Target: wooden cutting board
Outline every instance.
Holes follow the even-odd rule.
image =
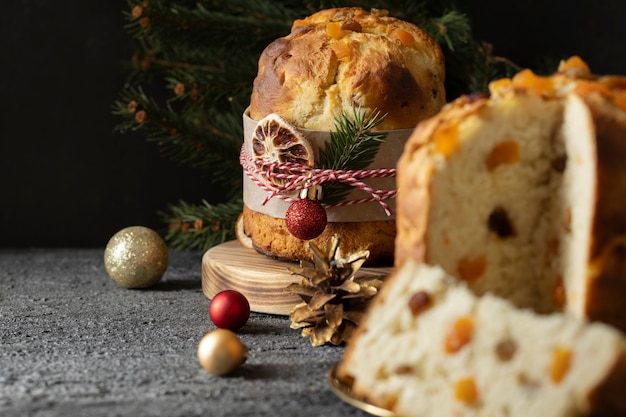
[[[302,301],[298,296],[284,292],[284,288],[294,282],[300,282],[301,277],[291,274],[288,268],[299,264],[274,259],[263,255],[251,249],[244,247],[236,240],[221,244],[210,249],[203,255],[202,264],[202,285],[203,293],[210,299],[221,291],[228,289],[239,291],[248,299],[252,311],[262,313],[281,315],[288,315],[293,307]],[[358,272],[358,276],[377,275],[386,275],[391,271],[392,267],[363,267]]]

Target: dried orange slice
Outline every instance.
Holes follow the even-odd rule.
[[[253,134],[252,143],[252,147],[253,157],[257,168],[264,170],[270,169],[261,165],[266,162],[294,163],[303,165],[312,168],[314,165],[314,151],[309,139],[294,126],[289,123],[276,114],[270,114],[258,122]],[[279,186],[283,185],[290,180],[272,177],[270,181]],[[284,174],[294,173],[286,168],[275,168],[273,172]]]

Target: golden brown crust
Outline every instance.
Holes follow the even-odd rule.
[[[435,114],[445,104],[444,75],[444,59],[439,45],[423,31],[412,24],[392,17],[375,15],[358,8],[326,9],[296,23],[290,34],[271,43],[261,55],[250,104],[250,116],[257,121],[271,113],[277,113],[290,122],[300,127],[315,130],[332,130],[341,112],[350,113],[355,105],[370,110],[375,109],[388,116],[378,128],[384,130],[412,128],[420,121]],[[336,22],[343,25],[339,35],[329,36],[327,30],[328,22]]]
[[[323,233],[311,241],[323,248],[330,237],[337,233],[341,239],[341,250],[344,254],[364,250],[370,250],[370,256],[366,264],[380,264],[390,265],[393,261],[394,243],[396,228],[394,219],[387,221],[357,222],[334,222],[328,223]],[[251,237],[255,249],[260,253],[280,259],[289,260],[311,260],[311,253],[306,247],[305,242],[291,235],[286,228],[285,220],[272,217],[252,210],[244,205],[243,213],[244,229],[246,234]]]
[[[612,104],[608,99],[598,94],[588,94],[582,97],[590,110],[596,127],[597,177],[595,212],[592,229],[592,240],[590,249],[589,288],[586,310],[590,319],[609,323],[626,332],[626,311],[623,307],[623,303],[626,298],[626,201],[626,165],[623,158],[626,153],[626,113]]]
[[[590,319],[604,322],[613,325],[626,333],[626,312],[624,306],[624,300],[626,300],[626,235],[616,237],[604,246],[604,250],[592,262],[589,268],[589,275],[587,285],[587,295],[584,308],[585,313]]]
[[[622,417],[626,415],[626,397],[624,394],[624,387],[626,387],[626,355],[623,353],[616,359],[615,364],[607,377],[590,393],[589,398],[590,405],[594,416],[613,417]]]
[[[626,164],[623,159],[626,152],[626,113],[613,105],[606,99],[599,94],[581,96],[591,112],[596,130],[596,149],[597,167],[596,214],[593,226],[594,241],[591,250],[591,255],[594,259],[602,252],[609,242],[617,236],[626,234],[626,193]]]

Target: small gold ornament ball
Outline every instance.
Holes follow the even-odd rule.
[[[168,265],[168,248],[161,236],[151,229],[141,226],[131,226],[123,229],[116,233],[107,243],[104,254],[104,263],[109,276],[119,285],[126,288],[145,288],[153,285],[161,279]]]
[[[225,329],[217,329],[206,334],[199,343],[197,353],[199,362],[204,369],[209,372],[216,375],[225,375],[235,370],[247,360],[248,354],[248,348],[233,331]]]

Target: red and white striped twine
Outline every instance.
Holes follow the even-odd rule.
[[[336,170],[312,168],[302,164],[274,162],[262,162],[255,160],[245,151],[245,146],[241,147],[240,162],[248,178],[268,194],[262,204],[264,205],[275,196],[290,203],[296,199],[284,194],[309,188],[329,182],[341,182],[366,192],[372,197],[345,201],[332,204],[324,204],[326,208],[352,205],[376,201],[381,205],[388,216],[392,215],[392,210],[385,201],[395,197],[398,191],[397,189],[389,190],[384,190],[373,188],[359,180],[370,178],[387,178],[396,176],[396,169],[388,168],[361,170]],[[277,184],[271,179],[280,179],[283,184]],[[259,178],[264,178],[268,181],[263,181]]]

